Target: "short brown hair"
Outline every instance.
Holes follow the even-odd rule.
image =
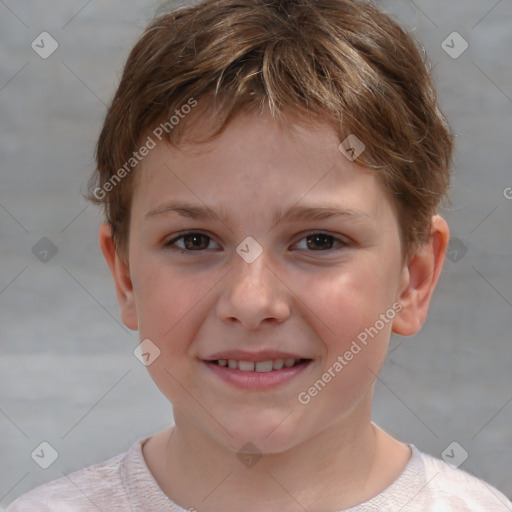
[[[97,167],[89,183],[89,199],[103,206],[117,249],[123,254],[127,246],[133,174],[128,171],[137,166],[133,156],[146,134],[157,125],[170,127],[169,120],[192,101],[216,106],[218,123],[211,137],[218,135],[235,115],[267,103],[276,121],[291,115],[305,120],[315,118],[334,124],[341,141],[350,134],[356,135],[365,145],[365,150],[355,162],[374,169],[392,198],[399,217],[404,257],[428,237],[431,217],[448,188],[453,147],[453,137],[438,104],[426,60],[411,37],[392,18],[370,3],[359,0],[207,0],[198,4],[158,15],[149,25],[130,53],[120,83],[106,117],[97,145]],[[161,130],[167,141],[176,144],[187,123],[177,129]]]

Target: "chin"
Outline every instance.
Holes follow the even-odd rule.
[[[304,440],[304,431],[297,425],[293,425],[287,417],[288,413],[279,415],[279,418],[272,421],[263,421],[260,413],[260,418],[256,417],[251,417],[247,415],[235,424],[225,425],[226,429],[233,436],[231,437],[223,431],[222,443],[231,450],[236,452],[253,451],[257,453],[276,454],[284,452],[292,448]],[[297,432],[300,432],[300,440]]]

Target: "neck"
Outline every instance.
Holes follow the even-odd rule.
[[[368,417],[367,422],[341,421],[285,452],[241,460],[237,454],[218,443],[193,423],[185,421],[175,410],[176,427],[161,434],[160,447],[153,447],[153,457],[148,449],[144,452],[149,467],[163,491],[175,502],[186,509],[206,510],[213,512],[247,511],[252,512],[268,511],[291,512],[299,509],[328,511],[350,508],[375,496],[391,483],[404,468],[410,455],[409,449],[374,426]],[[150,463],[158,458],[160,463]]]

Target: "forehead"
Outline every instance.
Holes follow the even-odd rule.
[[[197,143],[185,137],[177,148],[161,142],[142,160],[134,180],[133,208],[143,208],[145,213],[156,209],[166,201],[181,199],[200,205],[221,205],[224,221],[230,214],[229,209],[233,206],[236,216],[244,209],[261,214],[269,211],[269,218],[275,219],[283,210],[298,204],[338,206],[348,210],[359,210],[367,216],[379,216],[388,201],[387,195],[373,171],[357,165],[338,149],[340,142],[334,128],[327,123],[312,123],[279,124],[268,115],[244,114],[234,118],[219,137],[207,142]]]

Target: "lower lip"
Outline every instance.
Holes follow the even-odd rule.
[[[264,389],[275,388],[288,382],[306,370],[312,361],[308,360],[299,363],[292,367],[288,368],[285,367],[279,370],[274,370],[270,372],[258,372],[254,371],[248,372],[237,369],[228,368],[228,366],[222,367],[215,363],[206,361],[202,361],[209,370],[226,382],[239,388],[248,389]]]

